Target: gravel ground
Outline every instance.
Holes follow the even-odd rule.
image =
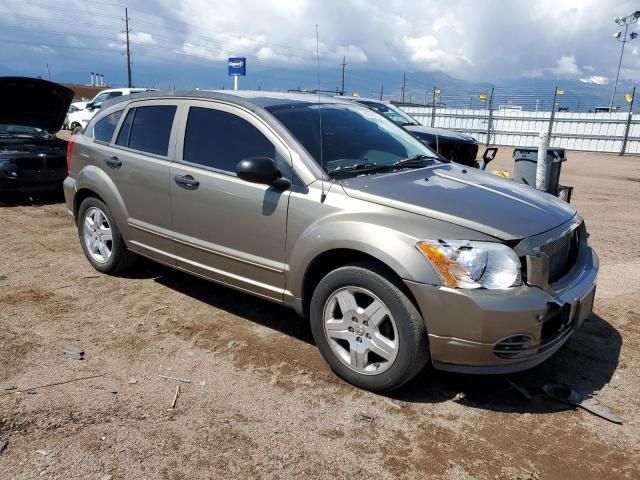
[[[75,229],[58,195],[36,199],[6,194],[0,198],[0,451],[0,478],[120,479],[125,478],[334,478],[553,479],[640,478],[640,286],[640,158],[571,152],[563,171],[563,182],[576,188],[572,202],[583,213],[602,261],[595,312],[554,358],[534,369],[508,378],[533,396],[528,400],[502,376],[482,377],[438,373],[426,368],[410,385],[388,397],[357,390],[337,379],[325,365],[313,343],[308,325],[288,309],[143,261],[126,278],[98,275],[83,257]],[[622,426],[545,399],[540,388],[547,382],[589,382],[600,392],[598,398],[625,421]],[[503,148],[490,169],[510,168],[511,148]],[[86,353],[84,361],[64,358],[63,347],[80,346]],[[170,408],[178,386],[181,390],[174,409]]]

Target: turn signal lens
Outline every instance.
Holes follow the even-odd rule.
[[[458,286],[457,282],[450,268],[450,262],[442,248],[438,246],[429,243],[419,242],[416,246],[431,262],[438,271],[442,279],[446,285],[454,288]]]

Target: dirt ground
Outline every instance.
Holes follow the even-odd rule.
[[[279,478],[604,479],[640,479],[640,158],[570,152],[561,179],[576,188],[572,202],[584,216],[601,259],[601,271],[594,313],[554,357],[534,370],[507,377],[532,395],[528,400],[502,376],[481,377],[440,373],[426,368],[411,384],[390,396],[372,394],[343,383],[331,373],[316,350],[307,324],[286,308],[144,261],[126,277],[107,277],[92,270],[81,251],[74,226],[59,197],[3,196],[0,200],[0,450],[0,478],[119,479]],[[597,398],[624,420],[621,426],[545,398],[540,388],[547,382],[589,382],[600,393]],[[511,148],[504,148],[490,169],[510,168]],[[83,361],[63,357],[63,347],[80,346],[87,353]],[[177,387],[181,390],[174,410],[170,409]],[[57,382],[70,382],[53,386],[33,388]],[[190,382],[162,378],[160,374]]]

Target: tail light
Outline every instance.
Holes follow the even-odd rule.
[[[67,170],[69,173],[71,169],[71,164],[73,149],[75,141],[73,136],[68,140],[67,147],[67,154],[66,158]]]

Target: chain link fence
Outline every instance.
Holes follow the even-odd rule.
[[[539,92],[520,92],[511,90],[487,89],[474,97],[470,95],[466,105],[461,101],[466,92],[446,93],[436,87],[426,91],[421,103],[415,102],[416,94],[411,95],[410,102],[390,100],[424,125],[455,130],[472,135],[485,144],[517,146],[537,146],[539,133],[547,130],[550,134],[550,146],[575,150],[627,154],[640,154],[640,114],[633,112],[635,91],[621,94],[622,102],[617,102],[612,109],[599,98],[575,92],[568,92],[558,87],[543,95]]]

